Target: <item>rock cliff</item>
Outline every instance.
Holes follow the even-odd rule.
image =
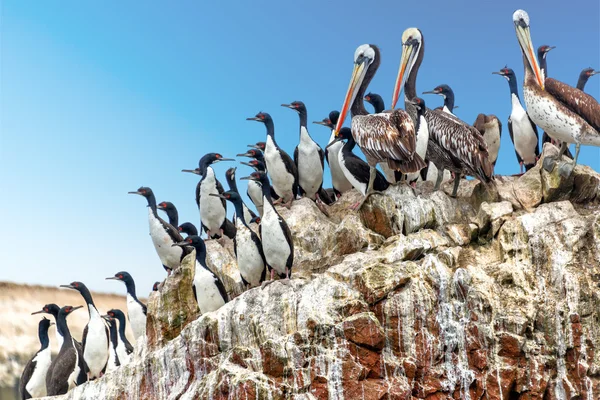
[[[192,274],[193,256],[149,298],[148,341],[139,345],[134,362],[100,379],[75,388],[64,399],[358,399],[599,399],[600,391],[600,303],[600,223],[599,204],[600,176],[588,167],[579,166],[568,180],[536,167],[520,177],[497,177],[496,186],[488,189],[474,181],[462,181],[457,200],[442,191],[433,192],[426,182],[414,190],[402,185],[390,187],[385,196],[373,195],[362,212],[350,212],[347,207],[360,196],[352,191],[331,207],[326,218],[308,198],[296,201],[290,210],[279,209],[294,234],[295,260],[291,285],[276,284],[243,292],[229,242],[208,241],[209,266],[220,273],[233,300],[219,310],[198,317],[188,285]]]

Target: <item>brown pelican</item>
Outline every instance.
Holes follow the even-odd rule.
[[[524,10],[518,10],[512,15],[518,41],[522,51],[525,70],[524,87],[524,98],[531,119],[554,139],[562,142],[559,159],[566,149],[569,143],[576,143],[575,162],[562,165],[559,171],[563,176],[569,176],[577,162],[581,144],[600,146],[600,106],[594,98],[577,89],[551,78],[544,78],[534,54],[530,31],[529,16]],[[544,161],[544,168],[549,171],[553,169],[556,162],[554,158],[546,157]]]
[[[381,162],[385,162],[392,169],[406,174],[418,171],[425,167],[425,162],[416,152],[415,126],[409,115],[404,110],[395,110],[387,113],[369,114],[364,105],[363,99],[366,89],[376,72],[380,64],[380,53],[378,47],[374,45],[365,44],[358,47],[355,52],[353,73],[350,82],[335,130],[337,137],[349,108],[351,109],[352,119],[352,134],[356,142],[363,152],[370,167],[370,177],[365,196],[358,208],[360,208],[366,199],[375,192],[372,187],[376,176],[376,165]]]
[[[462,121],[453,115],[440,110],[425,109],[425,117],[429,130],[429,140],[427,152],[427,159],[435,164],[440,171],[447,169],[457,174],[452,195],[456,196],[461,175],[468,175],[476,177],[482,182],[487,183],[492,181],[493,168],[488,159],[488,153],[486,144],[479,132],[473,127]],[[392,109],[394,109],[403,88],[405,93],[405,107],[412,119],[416,122],[417,112],[415,106],[409,101],[417,97],[416,86],[416,81],[418,70],[423,58],[424,50],[424,39],[420,30],[416,28],[408,28],[402,35],[403,48],[400,65],[392,102]],[[435,188],[438,189],[444,173],[439,173]]]

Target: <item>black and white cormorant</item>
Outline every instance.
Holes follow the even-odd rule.
[[[174,227],[178,227],[178,212],[176,208],[173,203],[169,202],[162,202],[157,204],[157,208],[160,210],[165,211],[169,220],[169,224],[173,226]]]
[[[239,194],[235,174],[237,167],[232,167],[227,170],[225,174],[226,176],[226,180],[228,184],[230,190]],[[256,215],[252,210],[248,208],[246,204],[242,200],[242,209],[244,213],[244,217],[246,221],[251,221]],[[233,219],[237,230],[237,224],[235,222],[235,213]]]
[[[117,324],[115,319],[107,315],[103,315],[109,330],[109,336],[110,340],[109,347],[109,356],[106,368],[106,372],[110,372],[118,368],[121,364],[121,363],[116,350],[118,345],[118,341]]]
[[[307,110],[305,104],[301,101],[294,101],[289,104],[282,104],[283,107],[289,108],[297,112],[299,117],[299,142],[294,151],[294,160],[298,173],[298,192],[300,196],[305,196],[313,200],[317,200],[322,189],[324,166],[324,153],[320,146],[313,140],[308,131],[307,126]]]
[[[129,192],[129,194],[136,194],[145,197],[148,203],[148,215],[150,235],[157,253],[165,270],[170,275],[172,271],[180,266],[182,258],[187,254],[181,248],[175,247],[171,247],[173,243],[183,240],[177,228],[168,223],[158,216],[156,200],[151,188],[147,187],[141,187],[136,191]]]
[[[199,162],[199,167],[193,170],[182,170],[182,172],[188,172],[196,174],[202,177],[198,183],[196,189],[196,202],[199,209],[202,229],[207,233],[208,238],[219,238],[225,233],[227,220],[226,216],[227,210],[225,201],[209,194],[220,194],[224,192],[223,186],[217,178],[211,165],[218,162],[225,161],[235,161],[232,159],[224,158],[220,153],[208,153],[201,158]]]
[[[188,222],[185,222],[178,227],[178,231],[182,234],[184,233],[188,236],[194,235],[198,235],[198,231],[196,227],[192,223]]]
[[[137,297],[134,279],[132,277],[127,271],[120,271],[113,276],[105,279],[110,280],[115,280],[123,282],[125,284],[127,293],[126,297],[127,299],[127,308],[128,316],[135,339],[138,340],[146,334],[146,328],[147,306],[140,301]]]
[[[328,145],[325,150],[325,156],[327,160],[331,174],[333,190],[336,198],[341,197],[342,193],[346,192],[352,189],[352,185],[345,176],[340,166],[338,157],[339,151],[343,146],[343,143],[339,142],[333,143],[335,139],[334,129],[339,117],[339,112],[334,110],[330,112],[328,118],[325,118],[321,121],[315,121],[313,123],[325,126],[331,129],[331,133]]]
[[[574,162],[561,165],[559,171],[564,176],[569,176],[576,164],[581,144],[600,147],[600,105],[596,99],[578,89],[572,87],[552,78],[545,78],[539,67],[533,51],[528,14],[523,10],[516,10],[513,15],[513,22],[519,44],[521,48],[525,70],[524,85],[523,93],[528,112],[533,122],[545,131],[553,139],[561,142],[561,148],[557,157],[545,157],[543,167],[550,172],[554,167],[557,159],[561,158],[570,143],[574,143],[576,148]]]
[[[356,144],[350,128],[344,126],[338,133],[335,140],[327,146],[330,148],[343,140],[347,140],[338,151],[337,157],[341,169],[346,178],[356,190],[365,195],[369,183],[370,173],[370,166],[363,160],[357,156],[352,151]],[[374,190],[379,191],[385,191],[390,185],[382,173],[377,170],[373,185]],[[361,205],[362,200],[351,206],[351,209],[356,209]]]
[[[235,223],[236,227],[236,235],[234,239],[234,250],[237,260],[237,264],[243,283],[249,288],[258,286],[265,280],[266,272],[266,264],[261,241],[258,236],[248,225],[244,217],[242,200],[238,193],[234,191],[223,192],[221,197],[233,203],[236,213]]]
[[[57,342],[56,351],[58,353],[62,347],[64,340],[64,335],[58,322],[58,315],[60,310],[59,306],[53,303],[49,303],[44,306],[42,310],[32,313],[32,315],[42,313],[46,313],[52,315],[54,318],[56,323],[55,325],[56,329],[55,334]],[[77,385],[81,384],[87,381],[87,376],[85,372],[85,365],[83,359],[83,348],[82,343],[73,338],[72,340],[77,352],[80,356],[79,360],[80,364],[80,373],[77,379]]]
[[[273,183],[273,187],[279,198],[276,203],[280,202],[289,209],[298,191],[298,172],[295,164],[289,155],[278,146],[275,140],[274,122],[268,113],[259,112],[255,117],[251,117],[246,119],[264,123],[267,131],[267,137],[264,152],[265,165]]]
[[[20,391],[21,399],[26,399],[42,397],[46,396],[47,392],[46,387],[46,376],[51,364],[51,350],[49,344],[48,330],[52,322],[48,319],[43,317],[38,326],[38,336],[40,343],[40,348],[32,358],[27,363],[22,373],[20,381]]]
[[[406,174],[419,171],[426,166],[424,161],[416,152],[416,141],[414,124],[409,115],[403,110],[395,110],[385,113],[369,114],[364,106],[363,98],[365,91],[380,65],[380,52],[377,46],[367,44],[357,47],[354,56],[354,66],[351,79],[340,113],[335,132],[339,132],[344,122],[347,113],[350,108],[352,119],[352,134],[370,166],[370,180],[362,204],[373,192],[373,182],[376,176],[376,164],[385,162],[390,169]]]
[[[238,158],[240,156],[252,158],[254,159],[249,162],[241,162],[241,164],[247,165],[258,171],[266,172],[266,167],[263,152],[259,149],[250,149],[245,153],[237,154]],[[262,189],[259,183],[249,180],[247,188],[247,194],[255,206],[260,216],[262,216],[263,211],[262,196]],[[279,198],[271,185],[271,195],[273,199],[279,199]],[[264,143],[263,141],[258,143]]]
[[[228,302],[228,295],[222,282],[218,276],[207,267],[206,260],[206,247],[204,241],[198,236],[189,236],[183,241],[173,245],[182,247],[189,246],[194,247],[196,251],[196,258],[195,271],[193,283],[193,292],[202,315],[207,312],[215,311]]]
[[[433,90],[429,91],[423,92],[423,94],[436,94],[442,96],[444,100],[444,102],[442,106],[435,108],[441,110],[453,115],[453,110],[455,107],[454,103],[455,101],[454,93],[450,86],[446,84],[437,85]]]
[[[510,90],[512,105],[512,109],[508,121],[508,128],[510,136],[515,148],[515,152],[520,166],[520,172],[523,173],[523,166],[527,172],[535,165],[540,154],[539,149],[539,139],[537,127],[521,104],[520,98],[518,93],[516,75],[512,69],[506,67],[494,73],[504,77],[508,82]]]
[[[75,281],[68,285],[61,285],[61,287],[67,288],[78,291],[83,298],[87,306],[89,314],[89,320],[84,330],[82,338],[83,356],[87,370],[88,380],[99,378],[103,375],[108,361],[109,353],[109,331],[106,322],[95,306],[91,293],[83,283]]]
[[[107,312],[107,315],[114,319],[118,321],[118,338],[116,350],[116,354],[118,355],[121,365],[129,364],[130,357],[133,352],[133,347],[126,337],[126,319],[124,314],[121,310],[117,309],[112,309]]]
[[[544,75],[544,78],[548,77],[547,64],[546,57],[548,52],[555,48],[555,46],[541,45],[543,46],[538,47],[537,54],[538,59],[540,66],[540,68]]]
[[[493,168],[488,159],[487,148],[482,136],[475,128],[454,116],[441,110],[433,110],[426,108],[425,113],[430,136],[427,153],[427,159],[437,166],[438,174],[435,189],[439,188],[444,175],[443,170],[449,170],[456,174],[452,196],[455,197],[457,193],[461,176],[473,176],[485,184],[492,182],[493,178]],[[421,31],[416,28],[409,28],[403,32],[402,39],[403,47],[399,70],[392,100],[392,110],[396,105],[401,93],[404,89],[406,110],[415,122],[417,117],[417,109],[409,102],[412,98],[417,97],[416,82],[418,71],[424,55],[424,38]]]
[[[286,284],[290,277],[294,255],[294,246],[290,229],[285,221],[277,212],[273,204],[270,193],[270,184],[267,176],[264,172],[256,171],[249,176],[240,179],[259,181],[263,191],[263,199],[264,211],[259,228],[259,233],[266,262],[270,272],[270,279],[269,283],[273,281],[276,271],[280,278],[285,278]]]
[[[264,153],[264,152],[266,148],[266,142],[258,142],[252,145],[247,145],[247,147],[248,147],[259,150]]]
[[[590,77],[600,73],[600,71],[597,71],[592,68],[585,68],[580,73],[576,88],[582,91],[584,91],[585,86],[587,82]]]
[[[46,377],[47,396],[63,395],[78,384],[78,378],[81,372],[82,354],[78,352],[68,327],[66,319],[69,314],[84,306],[71,307],[73,306],[65,306],[60,309],[58,314],[56,323],[64,338],[63,344],[58,354],[52,362]]]
[[[381,113],[385,110],[385,104],[383,98],[378,94],[374,94],[376,93],[369,92],[368,94],[364,96],[364,100],[366,101],[373,106],[375,115],[376,114]]]
[[[159,286],[161,282],[159,281],[158,281],[153,284],[152,291],[159,291]]]
[[[487,145],[489,157],[488,159],[492,164],[495,167],[497,160],[501,141],[502,125],[499,119],[494,115],[479,114],[476,119],[473,125],[482,135]]]
[[[410,102],[417,110],[417,119],[415,124],[416,138],[416,153],[424,160],[425,160],[429,138],[429,132],[427,122],[425,116],[426,106],[425,102],[422,98],[416,97],[410,100]],[[421,171],[410,173],[406,175],[406,179],[410,184],[414,186],[421,175]]]

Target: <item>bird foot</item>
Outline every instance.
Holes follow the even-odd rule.
[[[288,202],[285,202],[281,204],[288,209],[290,209],[292,205],[293,200],[293,196]]]
[[[275,280],[270,280],[262,282],[261,286],[261,290],[262,290],[266,289],[264,288],[271,284],[275,282]]]
[[[556,164],[556,160],[552,157],[546,157],[543,162],[542,166],[547,172],[551,172],[554,168]]]
[[[279,281],[282,285],[289,286],[290,286],[291,279],[290,281],[289,277],[285,277],[287,278],[280,279]]]
[[[273,205],[277,205],[281,203],[282,203],[283,199],[281,197],[277,199],[273,202]]]
[[[559,175],[564,178],[568,178],[572,173],[574,169],[574,163],[570,162],[568,163],[566,162],[559,166]]]

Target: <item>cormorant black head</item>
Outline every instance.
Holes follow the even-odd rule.
[[[313,123],[329,127],[331,129],[333,129],[337,123],[337,122],[339,118],[339,112],[334,110],[330,112],[328,118],[325,118],[321,121],[314,121]]]
[[[442,84],[437,86],[431,91],[427,91],[422,93],[425,94],[437,94],[443,96],[444,98],[450,94],[454,94],[451,88],[446,84]]]
[[[260,152],[265,152],[266,142],[258,142],[253,145],[248,145],[246,146],[252,148],[262,151]]]
[[[600,73],[600,71],[596,71],[592,68],[586,68],[582,70],[580,74],[580,79],[584,78],[586,81],[590,77],[592,76]]]
[[[555,46],[541,45],[543,46],[539,46],[537,52],[538,59],[540,60],[546,57],[546,54],[550,51],[555,48]]]
[[[425,102],[422,98],[416,97],[409,101],[416,107],[416,108],[418,112],[424,112],[426,108],[425,103]]]
[[[347,140],[348,139],[353,138],[351,130],[351,128],[347,127],[342,127],[336,134],[335,139],[330,142],[326,147],[327,148],[328,148],[334,144],[343,140]]]
[[[206,247],[204,242],[199,235],[191,235],[184,239],[184,241],[172,244],[172,246],[181,246],[179,247],[191,246],[195,248],[196,250],[197,256],[197,258],[199,254],[205,254],[206,252]]]
[[[193,235],[198,235],[198,233],[197,228],[193,224],[189,222],[185,222],[178,227],[178,230],[183,233],[186,233],[188,236]]]
[[[497,72],[492,72],[492,74],[497,74],[504,77],[510,82],[511,80],[515,80],[516,82],[516,77],[514,72],[512,69],[505,66],[504,68]]]
[[[132,191],[127,193],[130,194],[135,194],[140,195],[146,198],[148,198],[153,195],[152,189],[148,187],[140,187],[137,191]]]
[[[160,284],[160,282],[158,281],[154,283],[152,289],[152,291],[158,291],[158,287]]]
[[[89,291],[86,286],[86,285],[81,282],[77,281],[73,281],[75,282],[72,282],[68,285],[60,285],[60,287],[62,287],[72,289],[80,292],[80,293],[84,291]]]
[[[370,92],[368,94],[364,96],[364,100],[371,104],[374,108],[375,113],[380,113],[380,112],[384,111],[385,107],[384,102],[381,96],[377,94]]]
[[[121,281],[127,284],[129,282],[134,282],[132,277],[129,273],[125,271],[122,271],[115,274],[114,277],[109,277],[105,279],[108,280],[116,280]]]
[[[157,203],[157,208],[161,210],[168,212],[166,213],[173,212],[177,212],[177,210],[173,203],[169,202],[164,202],[164,201],[158,204]]]
[[[258,121],[258,122],[267,123],[268,121],[272,121],[272,119],[270,115],[261,111],[254,116],[256,117],[251,117],[247,118],[247,120]]]
[[[39,323],[39,333],[45,332],[47,333],[49,327],[54,324],[50,320],[45,317],[43,317],[43,318]]]
[[[251,180],[262,183],[263,185],[266,181],[267,186],[269,184],[269,180],[265,172],[263,171],[256,171],[252,173],[249,176],[240,178],[242,180]]]
[[[305,105],[302,101],[293,101],[292,103],[288,104],[281,104],[281,106],[289,108],[296,111],[300,114],[304,113],[305,115],[307,111]]]
[[[264,160],[264,156],[262,151],[260,149],[256,148],[252,148],[245,153],[241,153],[236,155],[236,156],[241,157],[248,157],[260,160]]]
[[[255,224],[260,225],[261,221],[261,217],[260,216],[257,216],[253,217],[250,221],[250,223],[257,223]]]
[[[217,153],[208,153],[201,158],[199,162],[199,168],[203,169],[201,168],[204,166],[208,166],[221,161],[235,161],[234,159],[224,158],[221,154]]]
[[[32,315],[43,313],[51,314],[52,315],[56,318],[60,309],[61,308],[57,305],[53,303],[49,303],[44,306],[40,311],[33,312]]]
[[[120,322],[125,320],[125,316],[123,312],[121,310],[117,309],[112,309],[107,312],[107,316],[108,316],[117,320]]]
[[[84,306],[75,306],[77,307],[69,306],[65,306],[61,308],[59,312],[59,315],[68,315],[74,311],[83,307]]]
[[[223,199],[231,201],[232,203],[241,202],[242,200],[239,194],[233,191],[226,191],[219,195],[215,194],[209,194],[212,196],[223,198]]]
[[[265,170],[265,166],[263,162],[262,162],[258,160],[254,159],[247,162],[241,162],[241,164],[249,166],[255,169],[255,171],[263,171]]]
[[[235,180],[235,172],[237,168],[238,167],[232,167],[227,170],[225,174],[227,179],[231,180]]]

